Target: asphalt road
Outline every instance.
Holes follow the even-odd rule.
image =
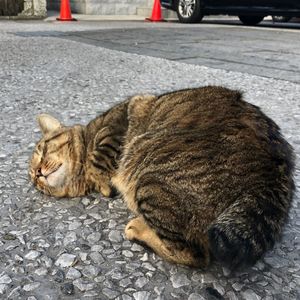
[[[286,80],[300,83],[300,41],[299,37],[300,23],[274,24],[270,21],[263,21],[260,26],[252,27],[243,26],[232,18],[221,18],[221,19],[209,17],[200,24],[186,25],[175,22],[156,25],[144,28],[124,28],[118,29],[85,31],[68,34],[64,37],[77,41],[116,50],[150,56],[163,58],[175,61],[221,69],[235,71],[267,77]]]
[[[188,26],[175,23],[154,24],[142,22],[88,22],[66,23],[35,21],[0,21],[0,265],[0,298],[28,300],[85,299],[150,300],[155,299],[212,300],[221,299],[240,300],[296,300],[300,298],[300,196],[297,190],[283,235],[283,239],[254,266],[243,271],[232,273],[218,265],[214,264],[206,271],[175,266],[163,261],[147,249],[125,240],[123,230],[131,216],[121,199],[108,199],[96,194],[74,199],[56,199],[43,195],[33,188],[28,179],[28,161],[35,144],[41,135],[35,118],[39,113],[46,112],[55,116],[68,126],[77,123],[86,124],[97,115],[128,96],[139,93],[160,93],[177,89],[216,84],[244,91],[245,99],[258,106],[279,124],[285,137],[294,147],[297,157],[295,180],[298,190],[300,186],[299,156],[300,152],[300,124],[299,43],[296,29],[263,27],[255,28],[236,27],[231,24],[207,23]],[[269,57],[272,46],[274,53],[273,60],[265,59],[263,52]],[[277,71],[282,69],[286,72],[283,81]],[[270,63],[275,73],[270,72]]]

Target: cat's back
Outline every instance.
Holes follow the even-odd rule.
[[[242,111],[251,110],[251,105],[241,100],[243,95],[238,91],[231,90],[223,87],[213,86],[205,87],[181,90],[160,95],[154,103],[151,110],[151,114],[149,114],[150,120],[148,129],[173,128],[193,130],[196,128],[203,128],[211,125],[215,125],[223,120],[227,120],[231,118],[236,118]]]
[[[257,185],[264,185],[268,182],[275,185],[282,181],[285,177],[289,178],[293,167],[293,150],[281,135],[279,127],[257,107],[244,101],[240,92],[221,87],[210,86],[206,87],[177,91],[162,95],[152,101],[152,106],[147,115],[148,121],[139,123],[147,124],[144,133],[137,136],[127,143],[122,160],[126,163],[126,172],[138,177],[145,176],[142,174],[154,174],[155,178],[161,178],[161,182],[167,182],[174,190],[178,189],[183,190],[184,186],[189,187],[184,191],[184,195],[194,192],[200,195],[201,193],[212,196],[215,202],[222,203],[221,199],[228,189],[228,199],[233,199],[232,193],[243,193]],[[217,196],[216,191],[220,191]],[[180,181],[180,185],[176,184]]]
[[[166,140],[169,140],[169,135],[178,134],[177,140],[187,135],[191,138],[194,134],[194,141],[195,145],[200,142],[202,136],[206,136],[211,138],[228,148],[251,144],[261,151],[279,154],[283,152],[288,152],[287,156],[291,155],[291,148],[281,135],[280,129],[274,121],[263,113],[260,108],[245,101],[241,92],[223,87],[215,86],[202,87],[177,91],[161,95],[155,100],[149,112],[146,131],[150,132],[161,140],[166,136]]]

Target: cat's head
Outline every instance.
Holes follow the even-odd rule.
[[[84,127],[79,125],[68,127],[62,125],[58,120],[51,116],[46,114],[38,115],[38,122],[43,135],[41,139],[37,144],[34,150],[30,163],[29,173],[31,180],[39,190],[46,194],[58,197],[72,197],[86,194],[87,190],[84,175],[84,155],[85,151],[84,134]]]

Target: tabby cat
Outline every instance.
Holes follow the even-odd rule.
[[[114,107],[85,126],[79,125],[67,127],[51,116],[42,113],[38,119],[43,135],[33,154],[30,166],[30,176],[37,188],[47,194],[59,197],[71,197],[83,195],[95,190],[106,196],[111,196],[115,188],[121,193],[128,208],[137,215],[125,227],[125,235],[130,240],[135,240],[147,245],[163,258],[171,262],[204,268],[214,258],[231,267],[235,267],[253,264],[270,248],[279,237],[288,214],[294,190],[293,176],[294,156],[292,148],[282,137],[278,126],[255,106],[244,101],[240,92],[221,87],[210,86],[177,91],[157,96],[151,95],[135,96]]]

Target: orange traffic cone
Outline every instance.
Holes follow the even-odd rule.
[[[154,4],[151,17],[149,18],[144,19],[147,21],[156,22],[163,22],[166,20],[162,19],[161,9],[160,0],[154,0]]]
[[[60,11],[60,17],[56,19],[59,21],[78,21],[74,18],[72,18],[70,4],[69,0],[61,0]]]

